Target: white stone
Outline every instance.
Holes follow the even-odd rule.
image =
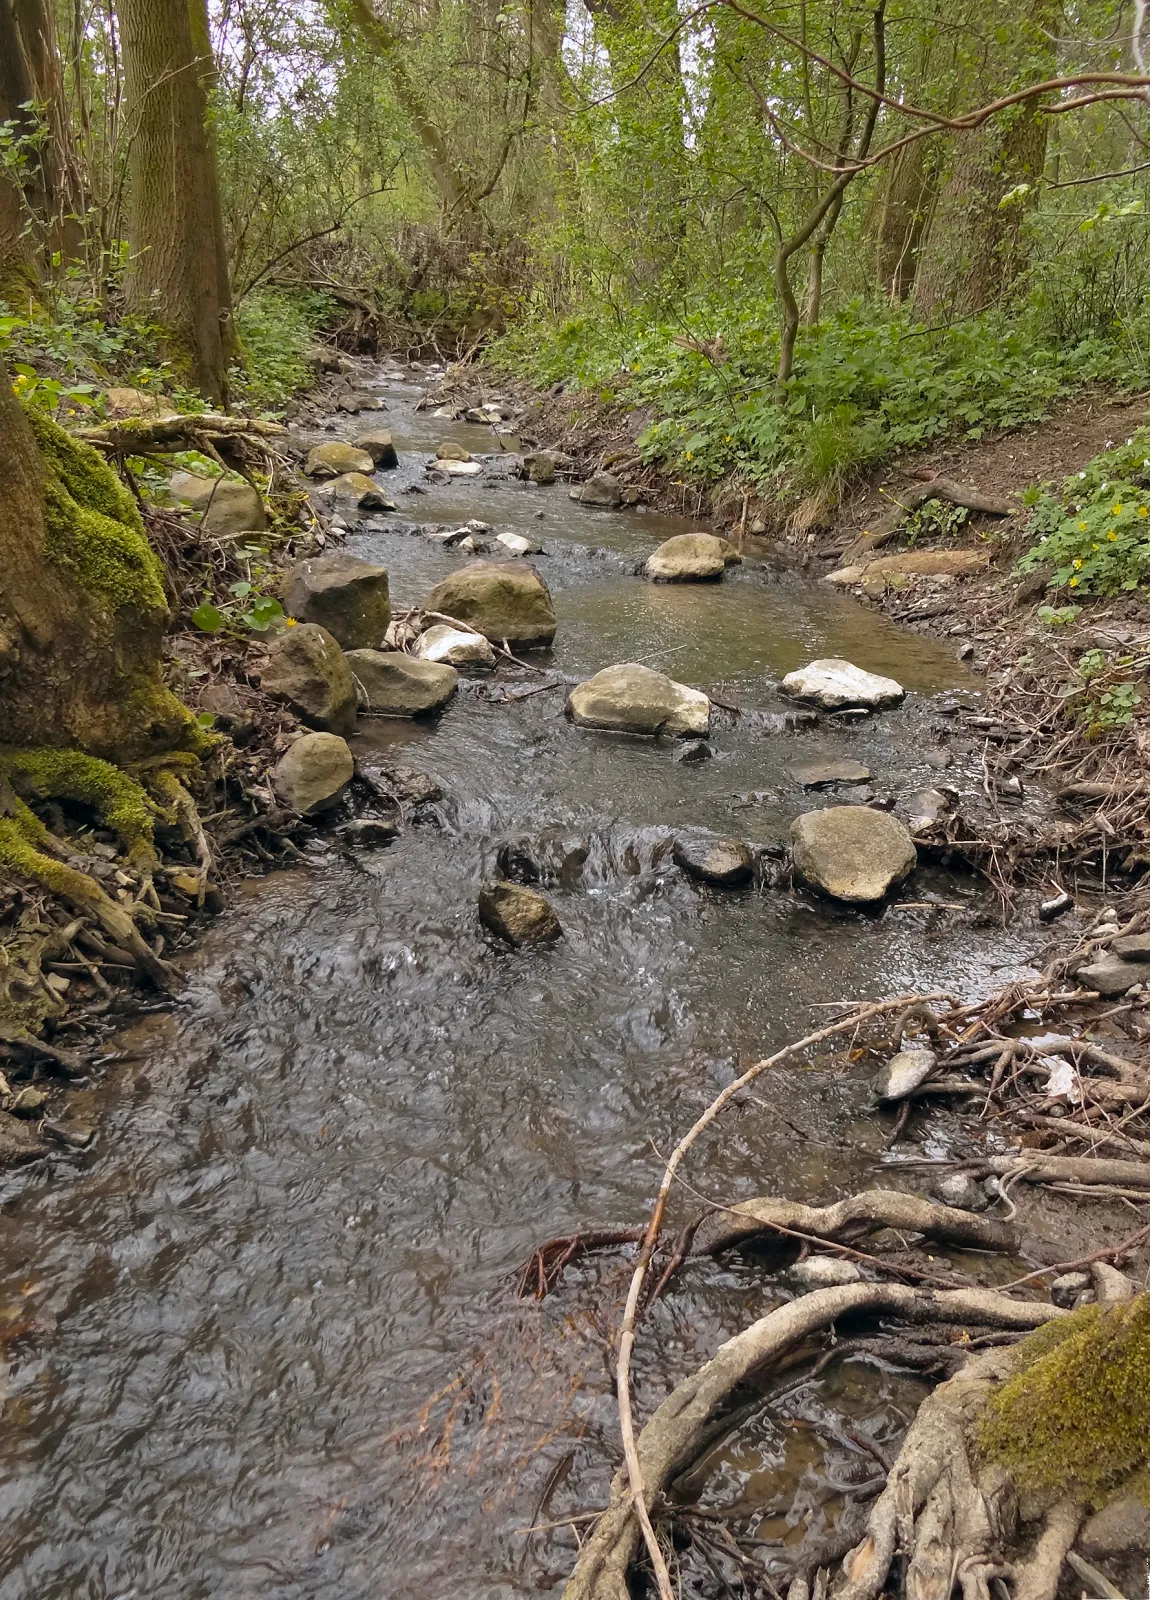
[[[828,710],[834,710],[856,707],[875,709],[901,704],[907,692],[897,681],[868,672],[841,658],[827,658],[814,661],[786,676],[782,684],[783,693],[792,698],[815,703]]]
[[[475,461],[460,461],[445,459],[437,459],[429,464],[428,469],[455,476],[476,476],[481,474],[483,470],[482,463]]]
[[[469,665],[495,667],[496,661],[493,647],[483,635],[451,627],[445,624],[437,624],[424,632],[415,644],[414,653],[420,659],[448,664],[455,667]]]
[[[786,1273],[788,1284],[803,1294],[820,1289],[851,1284],[861,1280],[861,1272],[854,1263],[840,1258],[819,1256],[812,1256],[791,1266]]]
[[[543,547],[539,542],[510,531],[506,531],[496,536],[496,541],[513,555],[524,556],[542,553]]]
[[[709,732],[710,700],[704,693],[674,681],[663,674],[640,664],[626,663],[608,667],[572,690],[566,708],[568,717],[578,725],[652,735],[660,734],[705,736]]]

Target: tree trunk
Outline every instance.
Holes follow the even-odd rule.
[[[36,284],[38,275],[34,264],[38,253],[35,227],[48,215],[43,166],[35,147],[26,146],[19,171],[0,170],[0,296],[19,302]],[[15,138],[33,140],[37,132],[36,117],[25,108],[36,98],[21,40],[13,0],[0,0],[0,123],[10,124]]]
[[[40,109],[49,134],[39,153],[47,246],[72,261],[80,257],[83,249],[84,184],[77,159],[64,93],[63,67],[60,56],[55,14],[50,0],[3,0],[12,10],[32,98]]]
[[[184,379],[213,402],[226,404],[228,369],[235,352],[229,286],[221,258],[223,241],[216,153],[208,119],[205,73],[195,44],[202,36],[203,0],[117,0],[130,119],[129,224],[130,263],[126,289],[131,310],[159,325],[165,355]]]
[[[168,614],[158,559],[152,551],[133,499],[94,450],[74,440],[41,413],[25,411],[13,396],[6,372],[0,373],[0,571],[0,729],[7,744],[75,746],[112,761],[139,759],[195,741],[195,721],[160,679],[161,646]]]
[[[919,252],[937,189],[938,176],[935,144],[924,139],[906,148],[890,162],[884,175],[874,222],[877,239],[877,280],[893,304],[906,299],[913,288]]]

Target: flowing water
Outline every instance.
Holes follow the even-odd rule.
[[[811,804],[787,769],[815,755],[853,755],[872,767],[878,792],[929,787],[941,695],[978,692],[955,662],[953,641],[917,637],[753,553],[717,586],[653,587],[633,575],[655,542],[690,525],[654,514],[596,512],[496,472],[418,493],[427,452],[447,433],[490,452],[491,430],[442,424],[415,410],[411,378],[380,373],[401,469],[379,477],[404,508],[349,546],[389,567],[394,604],[413,603],[464,557],[382,524],[479,518],[538,536],[561,623],[550,665],[579,676],[617,660],[645,660],[740,706],[780,712],[776,678],[805,659],[834,654],[897,676],[914,692],[900,711],[794,734],[767,718],[718,727],[713,761],[682,765],[671,743],[597,735],[564,722],[561,691],[502,701],[466,684],[436,724],[360,722],[358,756],[403,760],[442,781],[441,826],[414,826],[388,850],[352,859],[317,838],[304,867],[250,884],[188,959],[189,987],[177,1010],[136,1021],[114,1043],[126,1056],[80,1096],[101,1128],[97,1146],[3,1176],[0,1313],[35,1317],[38,1333],[11,1348],[1,1447],[0,1600],[74,1597],[492,1600],[559,1584],[576,1548],[569,1527],[521,1532],[601,1505],[618,1447],[606,1352],[627,1269],[616,1256],[588,1262],[543,1304],[514,1298],[514,1270],[546,1236],[644,1220],[666,1150],[739,1067],[808,1028],[829,1000],[938,986],[973,996],[1025,967],[1025,946],[978,920],[911,909],[857,914],[764,888],[723,894],[692,885],[669,862],[674,829],[696,824],[770,845]],[[921,1392],[910,1378],[859,1363],[842,1365],[739,1423],[693,1472],[686,1496],[754,1507],[757,1536],[790,1540],[832,1525],[875,1463],[841,1428],[896,1442]],[[867,1108],[866,1067],[839,1060],[770,1074],[694,1153],[675,1211],[761,1192],[830,1200],[868,1181],[922,1183],[884,1150],[887,1131]],[[767,1262],[694,1264],[649,1321],[636,1358],[640,1413],[781,1292]],[[544,951],[499,949],[478,927],[475,896],[503,844],[519,841],[540,860],[566,936]],[[976,904],[975,884],[922,869],[901,899]],[[936,1112],[917,1127],[915,1151],[938,1155],[963,1136],[959,1118]],[[980,781],[962,750],[944,780],[961,790]],[[694,1593],[719,1593],[700,1567]]]

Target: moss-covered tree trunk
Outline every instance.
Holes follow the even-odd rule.
[[[165,353],[183,378],[214,403],[226,403],[228,370],[236,352],[221,217],[218,170],[205,86],[211,70],[200,58],[206,36],[204,0],[117,0],[124,59],[130,126],[129,221],[130,264],[126,288],[131,308],[158,325]]]
[[[13,396],[6,372],[0,375],[0,744],[73,746],[114,761],[143,759],[195,739],[193,718],[160,680],[161,647],[168,614],[160,568],[132,499],[94,449],[76,442],[44,416],[23,409]]]

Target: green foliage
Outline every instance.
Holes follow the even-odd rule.
[[[236,307],[236,323],[244,358],[244,365],[233,368],[229,381],[234,403],[252,411],[281,411],[292,396],[313,381],[314,370],[308,353],[318,331],[331,321],[335,305],[327,295],[304,291],[290,292],[255,290]]]
[[[901,533],[905,543],[911,547],[922,540],[931,543],[944,542],[953,538],[969,521],[969,512],[966,508],[931,498],[906,517],[902,525]]]
[[[191,614],[191,623],[201,631],[210,634],[226,631],[242,636],[245,632],[266,633],[289,625],[279,599],[262,592],[260,585],[262,581],[275,575],[276,570],[269,560],[270,550],[264,545],[244,544],[235,554],[248,576],[229,585],[230,602],[216,602],[209,592]]]
[[[1143,670],[1148,663],[1128,655],[1107,653],[1099,648],[1084,651],[1075,666],[1075,682],[1070,685],[1063,701],[1063,711],[1093,739],[1130,724],[1142,699],[1135,682],[1127,675],[1133,670]]]
[[[1100,454],[1081,472],[1065,481],[1060,496],[1046,491],[1036,503],[1030,527],[1035,541],[1017,566],[1020,573],[1050,566],[1049,587],[1087,595],[1109,596],[1138,589],[1150,571],[1150,429],[1142,428],[1120,447]]]
[[[158,864],[153,843],[152,806],[140,785],[115,766],[80,751],[39,748],[0,750],[0,770],[9,778],[17,792],[26,798],[43,797],[73,801],[91,808],[102,823],[117,835],[131,864],[148,871]]]

